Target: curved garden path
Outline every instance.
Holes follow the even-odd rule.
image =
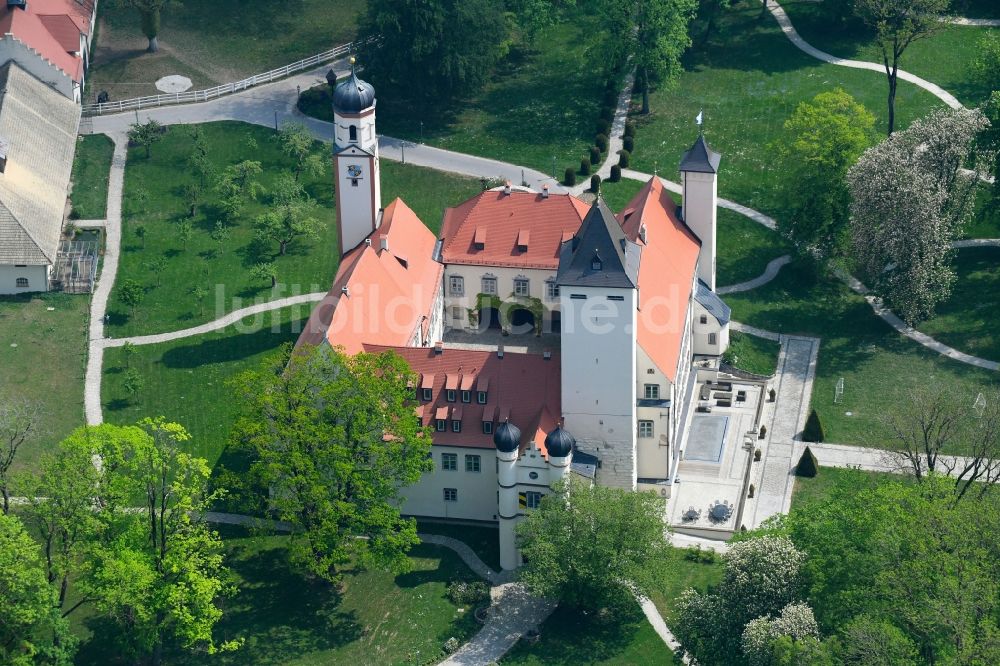
[[[969,18],[963,17],[946,17],[941,19],[942,22],[954,25],[984,27],[1000,27],[1000,19]]]
[[[765,270],[760,276],[744,282],[732,285],[717,288],[716,291],[719,295],[748,291],[757,288],[766,284],[773,280],[778,274],[781,268],[789,263],[792,259],[790,255],[783,255],[769,262]]]

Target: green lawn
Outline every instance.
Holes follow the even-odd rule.
[[[419,520],[417,527],[419,532],[451,537],[459,540],[470,546],[480,559],[495,571],[500,572],[498,528],[494,527],[468,524],[454,524]]]
[[[791,248],[779,234],[742,215],[731,210],[719,207],[718,212],[717,239],[717,284],[722,286],[740,283],[757,277],[763,273],[770,261],[791,252]]]
[[[851,292],[840,281],[815,277],[807,267],[794,263],[785,267],[774,281],[750,292],[726,295],[726,300],[733,310],[733,318],[741,322],[782,333],[816,336],[821,338],[816,377],[813,387],[812,404],[820,418],[827,441],[846,444],[882,446],[886,433],[877,420],[880,413],[893,409],[910,388],[931,384],[968,397],[970,404],[982,386],[998,382],[998,374],[947,359],[900,335],[875,315],[864,300]],[[845,378],[845,390],[842,403],[833,403],[835,385],[839,377]]]
[[[671,561],[669,570],[660,587],[651,597],[669,627],[673,614],[673,602],[685,589],[692,588],[704,593],[722,580],[723,566],[720,558],[710,551],[702,552],[689,548],[672,548],[671,553]]]
[[[1000,238],[1000,206],[991,206],[992,192],[992,187],[984,184],[978,189],[975,213],[972,220],[962,231],[962,235],[967,238]]]
[[[991,90],[972,80],[970,68],[976,57],[979,43],[988,32],[997,28],[965,26],[946,26],[931,36],[912,43],[901,57],[900,68],[938,85],[954,95],[963,103],[970,106],[977,105],[987,98]],[[791,0],[781,3],[800,35],[815,47],[837,56],[881,63],[883,58],[874,38],[874,32],[862,26],[846,30],[830,23],[825,17],[820,6],[809,0]],[[880,86],[887,91],[887,84],[884,76]]]
[[[816,94],[841,86],[877,116],[879,128],[884,128],[886,117],[883,100],[883,74],[828,65],[808,56],[790,43],[770,16],[758,21],[759,6],[742,5],[723,14],[719,30],[706,46],[694,48],[685,58],[685,67],[676,89],[655,91],[651,96],[652,113],[647,117],[636,116],[637,134],[632,160],[633,168],[651,173],[657,167],[664,176],[677,178],[676,165],[697,137],[695,116],[704,109],[704,134],[714,149],[723,153],[719,176],[719,195],[774,215],[780,208],[774,194],[782,172],[769,145],[782,135],[782,125],[800,102],[811,100]],[[897,118],[901,127],[941,104],[936,98],[914,86],[901,81],[897,101]]]
[[[87,325],[90,300],[87,296],[50,293],[20,297],[0,296],[0,400],[7,398],[24,399],[43,410],[38,437],[26,442],[18,452],[17,467],[30,467],[43,451],[51,450],[55,444],[84,422],[83,404],[85,371],[87,351]]]
[[[761,375],[773,375],[776,370],[777,359],[780,349],[780,343],[735,331],[731,331],[730,336],[730,345],[723,357],[726,362],[748,372]]]
[[[137,369],[144,379],[144,389],[133,399],[123,388],[125,355],[121,348],[110,348],[105,351],[102,390],[102,397],[105,421],[118,424],[131,424],[146,416],[164,416],[185,426],[192,435],[191,450],[214,466],[222,454],[238,410],[227,381],[244,370],[253,368],[282,345],[296,340],[314,304],[304,304],[260,315],[219,331],[159,344],[138,346],[129,367]]]
[[[283,3],[245,2],[238,0],[185,0],[184,5],[164,10],[159,40],[161,48],[158,54],[147,54],[137,12],[102,3],[99,10],[101,25],[88,79],[88,101],[100,90],[108,90],[113,100],[161,93],[153,85],[158,78],[167,74],[181,74],[191,78],[195,89],[236,80],[282,66],[353,40],[358,18],[365,8],[365,2],[346,2],[342,0],[292,0]]]
[[[412,572],[397,576],[379,572],[348,572],[340,589],[306,579],[288,567],[287,536],[252,536],[226,539],[227,563],[233,570],[240,593],[223,601],[224,615],[216,629],[216,637],[227,640],[243,637],[247,643],[237,652],[213,655],[182,654],[170,649],[164,660],[165,666],[192,666],[204,664],[234,665],[238,664],[320,666],[331,664],[431,664],[444,656],[442,645],[452,636],[463,642],[478,629],[471,608],[457,608],[445,595],[449,581],[476,579],[452,551],[428,545],[419,545],[411,551]],[[76,661],[79,666],[115,665],[129,663],[115,652],[115,632],[105,623],[92,618],[74,625],[84,640]]]
[[[938,306],[936,316],[918,326],[919,330],[959,350],[991,360],[1000,361],[1000,247],[964,248],[958,251],[955,266],[958,278],[950,298]]]
[[[541,666],[589,664],[600,665],[627,665],[670,664],[679,663],[646,619],[638,605],[629,611],[611,618],[585,614],[573,609],[559,606],[540,628],[540,639],[531,645],[522,638],[500,663],[506,665],[536,665]]]
[[[874,486],[881,480],[887,478],[901,479],[900,475],[862,470],[844,468],[820,467],[817,476],[810,478],[796,477],[793,490],[792,499],[793,506],[805,504],[827,502],[835,487],[844,486],[851,488],[852,492],[859,492]]]
[[[177,236],[178,226],[187,214],[181,188],[196,178],[184,167],[190,153],[192,141],[189,127],[173,126],[153,149],[149,160],[141,148],[131,149],[126,170],[122,254],[117,280],[132,279],[139,281],[148,291],[134,318],[115,296],[110,301],[108,334],[115,337],[170,331],[190,327],[252,303],[328,289],[338,264],[334,201],[329,169],[319,176],[302,176],[307,191],[318,203],[323,230],[318,241],[294,241],[285,257],[277,256],[277,246],[258,247],[252,226],[254,217],[263,212],[269,200],[266,194],[257,202],[247,206],[241,218],[231,228],[231,238],[221,250],[211,235],[220,216],[218,197],[210,185],[206,190],[206,201],[191,220],[196,231],[185,249]],[[438,228],[444,206],[453,205],[479,191],[479,181],[412,166],[383,162],[383,204],[401,195],[432,230]],[[221,122],[201,125],[216,172],[247,158],[261,161],[264,172],[260,182],[268,189],[281,171],[290,169],[290,160],[281,153],[270,129],[236,122]],[[278,266],[279,287],[273,290],[249,278],[249,268],[259,261],[272,261]],[[149,265],[162,257],[167,262],[158,283]],[[200,305],[189,293],[196,285],[208,290],[208,296]],[[314,150],[326,159],[328,148],[316,141]],[[143,242],[135,232],[139,225],[147,231]]]
[[[593,142],[604,89],[599,39],[604,33],[592,7],[581,5],[579,9],[566,8],[566,19],[539,36],[531,50],[515,49],[497,69],[483,89],[469,99],[452,101],[446,109],[434,109],[385,95],[378,99],[378,126],[380,133],[464,153],[483,156],[530,167],[551,175],[554,161],[557,177],[561,179],[566,167],[577,168]],[[323,103],[315,107],[318,117],[329,119],[329,107]]]
[[[623,178],[617,182],[613,182],[606,180],[601,183],[601,196],[612,211],[621,212],[636,194],[645,186],[645,182],[637,180]]]
[[[106,208],[110,168],[114,146],[111,140],[105,135],[97,134],[80,137],[76,146],[72,175],[72,216],[78,219],[103,219],[106,215]]]

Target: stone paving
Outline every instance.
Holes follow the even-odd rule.
[[[774,279],[778,274],[781,268],[791,262],[791,255],[784,255],[773,260],[768,263],[764,272],[759,276],[750,280],[730,286],[718,287],[715,291],[720,295],[748,291],[755,289],[766,284]]]

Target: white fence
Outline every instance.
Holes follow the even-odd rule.
[[[212,88],[175,93],[169,93],[130,99],[83,105],[82,109],[83,115],[102,115],[106,113],[117,113],[125,111],[146,109],[157,106],[203,102],[287,77],[291,74],[334,60],[353,51],[358,43],[352,42],[267,72],[254,75],[239,81],[223,84]]]

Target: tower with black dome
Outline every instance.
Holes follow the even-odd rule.
[[[333,109],[335,130],[333,144],[334,182],[336,197],[337,221],[341,256],[357,246],[379,226],[381,210],[380,170],[375,118],[376,97],[373,86],[357,77],[354,58],[351,58],[351,75],[335,87],[333,95]]]
[[[513,569],[519,566],[519,555],[517,550],[514,529],[519,516],[518,495],[517,484],[518,480],[517,463],[521,440],[521,430],[506,420],[496,428],[493,439],[496,450],[498,479],[498,525],[501,567],[505,570]]]

